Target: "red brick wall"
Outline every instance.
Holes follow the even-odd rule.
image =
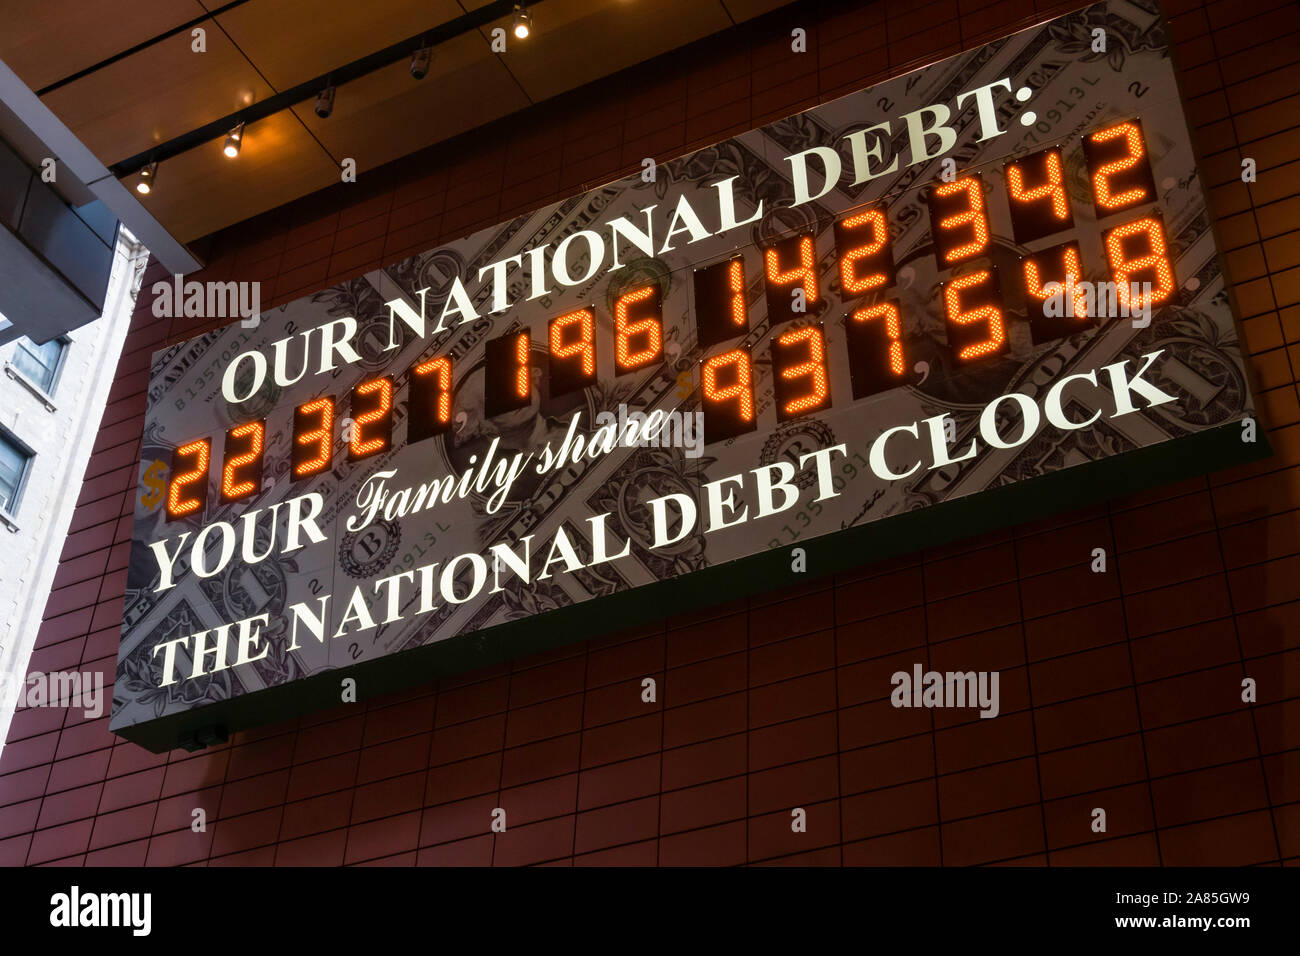
[[[634,631],[246,734],[204,753],[154,756],[65,710],[20,710],[0,759],[0,864],[705,863],[1267,863],[1300,858],[1300,681],[1300,411],[1296,385],[1300,348],[1300,9],[1285,0],[1166,0],[1191,108],[1277,456],[1257,464],[690,616],[649,622]],[[469,137],[281,209],[210,239],[208,278],[264,281],[263,301],[287,301],[635,169],[644,155],[667,159],[1074,6],[1018,0],[891,0],[846,11],[794,7]],[[138,308],[30,667],[37,670],[101,668],[111,683],[118,636],[148,359],[152,350],[198,331],[185,320],[158,320]],[[893,708],[881,697],[890,673],[919,660],[928,666],[1000,669],[1004,699],[999,719]],[[791,27],[809,30],[809,53],[789,53]],[[658,678],[659,704],[640,702],[642,677]],[[1240,702],[1242,675],[1258,680],[1259,703]],[[1239,181],[1241,156],[1258,160],[1258,183]],[[492,808],[508,810],[508,833],[488,833]],[[1089,573],[1093,547],[1111,555],[1109,573]],[[1091,808],[1108,810],[1108,833],[1090,832]],[[808,810],[808,833],[791,833],[790,809]],[[191,810],[204,807],[208,832],[191,832]]]

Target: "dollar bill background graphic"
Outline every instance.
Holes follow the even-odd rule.
[[[622,179],[269,311],[255,330],[232,325],[154,354],[112,718],[114,731],[291,684],[296,680],[702,571],[767,549],[793,547],[825,535],[1236,423],[1255,412],[1163,27],[1154,3],[1111,0],[1038,26],[659,166],[655,180]],[[957,170],[978,169],[990,187],[991,259],[1004,276],[1017,274],[1020,255],[1063,241],[1060,235],[1024,247],[1013,242],[1001,166],[1008,158],[1061,144],[1086,279],[1102,282],[1105,257],[1079,141],[1081,133],[1118,119],[1141,118],[1179,291],[1144,329],[1120,318],[1051,343],[1032,344],[1023,297],[1005,296],[1010,351],[962,370],[951,366],[926,198],[941,170],[938,158],[851,187],[848,176],[821,198],[794,208],[788,155],[817,145],[837,150],[851,169],[846,135],[1003,77],[1035,91],[1027,106],[1008,102],[998,115],[1006,134],[981,143],[973,104],[953,117]],[[1151,381],[1180,400],[1076,431],[1043,428],[1029,443],[1005,451],[983,445],[974,458],[885,485],[851,459],[836,463],[836,498],[705,536],[699,529],[669,547],[652,550],[647,500],[674,492],[701,499],[701,483],[841,443],[859,451],[888,427],[946,413],[956,422],[955,449],[969,446],[985,403],[1011,390],[1038,397],[1058,378],[1159,349],[1168,355]],[[497,438],[499,455],[533,451],[561,438],[575,412],[588,433],[600,411],[699,409],[698,362],[691,270],[741,252],[745,257],[751,329],[740,342],[754,355],[757,432],[706,446],[703,458],[688,458],[680,448],[623,448],[540,477],[528,470],[495,515],[476,496],[348,532],[359,488],[375,471],[396,469],[395,487],[460,473]],[[631,246],[618,250],[626,268],[422,339],[395,322],[400,347],[387,350],[391,325],[385,301],[403,297],[416,311],[426,286],[428,315],[439,316],[453,277],[474,278],[488,264],[622,215],[637,223],[642,208],[706,190],[734,176],[739,220],[762,204],[765,215],[751,227],[644,259]],[[329,594],[342,603],[357,584],[531,535],[545,542],[562,526],[586,559],[592,551],[590,516],[604,513],[612,540],[633,542],[629,558],[526,584],[509,575],[503,590],[417,616],[418,592],[404,602],[402,619],[321,643],[308,636],[290,653],[287,608]],[[852,207],[877,201],[888,207],[910,377],[906,385],[855,403],[851,397],[832,223]],[[826,411],[777,425],[759,245],[801,229],[815,232],[821,296],[808,315],[824,323],[833,402]],[[309,492],[324,496],[327,543],[246,565],[236,557],[223,572],[205,579],[186,572],[188,548],[178,562],[177,586],[160,592],[152,543]],[[289,482],[292,409],[321,394],[334,395],[343,418],[350,388],[379,373],[395,376],[393,448],[373,458],[349,463],[336,434],[334,466],[308,481]],[[207,507],[193,520],[166,521],[163,492],[174,447],[198,436],[218,437],[236,423],[267,418],[263,486],[256,495],[227,507],[210,487]],[[220,395],[221,373],[236,355],[342,316],[356,317],[361,361],[282,389],[269,382],[249,401],[232,407]],[[269,614],[266,659],[162,688],[159,643],[261,613]],[[585,390],[552,400],[544,386],[546,322],[562,312],[596,302],[600,381]],[[657,283],[663,300],[664,362],[635,373],[612,376],[612,303],[622,293],[648,281]],[[534,387],[529,407],[489,419],[483,401],[484,342],[519,327],[532,330]],[[437,354],[454,358],[455,432],[408,446],[403,399],[412,366]],[[1066,410],[1075,421],[1092,414],[1101,392],[1086,391]],[[892,153],[907,155],[903,125],[896,122]],[[1092,30],[1106,30],[1107,52],[1094,53]],[[491,309],[486,289],[471,294],[481,315]],[[1038,120],[1026,128],[1017,110],[1033,107]],[[383,599],[366,588],[377,621]],[[177,672],[187,677],[191,661],[181,652]],[[804,469],[795,482],[808,488],[814,475]],[[527,294],[516,278],[511,301]]]

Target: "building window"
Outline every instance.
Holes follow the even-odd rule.
[[[65,337],[57,337],[40,346],[26,337],[17,341],[12,363],[22,375],[48,395],[52,395],[57,377],[68,343]]]
[[[33,453],[7,433],[0,432],[0,509],[11,515],[15,514],[25,479],[33,457]]]

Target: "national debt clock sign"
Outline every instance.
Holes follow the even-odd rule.
[[[366,696],[708,603],[1265,454],[1238,334],[1170,56],[1168,35],[1152,0],[1113,0],[1066,15],[279,307],[253,328],[238,323],[154,354],[111,729],[154,750],[201,745],[235,729],[339,703],[344,677]]]

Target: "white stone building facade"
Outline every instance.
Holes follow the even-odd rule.
[[[149,252],[123,227],[119,233],[103,312],[99,320],[76,329],[56,342],[38,347],[25,338],[0,346],[0,688],[18,686],[25,678],[43,614],[128,327]],[[12,694],[0,694],[0,748],[5,740],[13,712]]]

